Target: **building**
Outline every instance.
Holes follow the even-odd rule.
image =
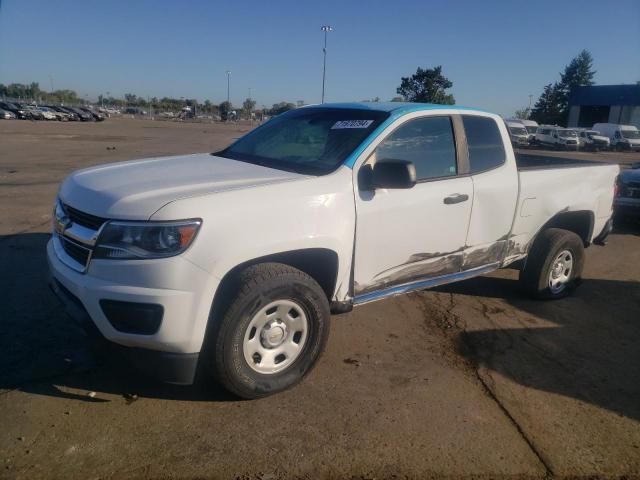
[[[612,85],[579,87],[572,89],[569,99],[569,108],[568,127],[591,127],[596,123],[613,123],[634,125],[640,128],[640,83],[633,85]]]

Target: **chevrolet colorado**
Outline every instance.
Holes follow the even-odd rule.
[[[52,236],[46,248],[53,289],[73,316],[126,353],[136,366],[170,383],[190,384],[198,372],[206,372],[239,397],[254,398],[278,392],[298,382],[314,366],[328,339],[330,313],[343,313],[358,305],[407,292],[462,280],[506,267],[519,269],[521,286],[535,297],[552,299],[564,296],[578,285],[584,261],[584,247],[603,242],[610,230],[616,165],[534,156],[515,157],[505,124],[498,115],[459,106],[366,103],[308,106],[285,113],[256,128],[220,152],[123,162],[76,171],[63,181],[55,203]]]

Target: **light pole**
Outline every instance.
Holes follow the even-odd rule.
[[[230,79],[231,71],[226,71],[227,79],[227,102],[230,107]]]
[[[529,99],[529,105],[528,109],[530,113],[531,110],[531,106],[532,100],[533,95],[531,94],[528,95]]]
[[[324,33],[324,37],[323,60],[323,69],[322,92],[322,96],[321,103],[324,103],[325,91],[326,64],[327,44],[327,36],[328,32],[332,31],[332,27],[328,25],[323,25],[325,26],[321,26],[321,29]]]

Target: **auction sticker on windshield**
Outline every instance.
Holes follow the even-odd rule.
[[[339,121],[334,124],[331,129],[339,129],[360,128],[368,128],[373,122],[373,120],[342,120],[344,121]]]

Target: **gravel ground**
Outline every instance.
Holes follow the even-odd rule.
[[[46,285],[45,247],[53,202],[60,180],[74,168],[141,157],[217,150],[250,128],[246,125],[195,124],[111,118],[100,124],[0,121],[0,451],[0,478],[120,478],[124,477],[265,479],[290,478],[421,478],[450,476],[539,478],[640,476],[640,224],[618,226],[607,247],[588,248],[584,283],[572,297],[554,302],[535,302],[523,297],[516,288],[516,272],[507,270],[454,285],[370,304],[333,319],[328,349],[311,375],[293,390],[259,401],[237,401],[214,385],[173,388],[144,379],[113,359],[95,360],[87,350],[82,333],[70,323]],[[575,153],[580,156],[630,164],[638,155]]]

